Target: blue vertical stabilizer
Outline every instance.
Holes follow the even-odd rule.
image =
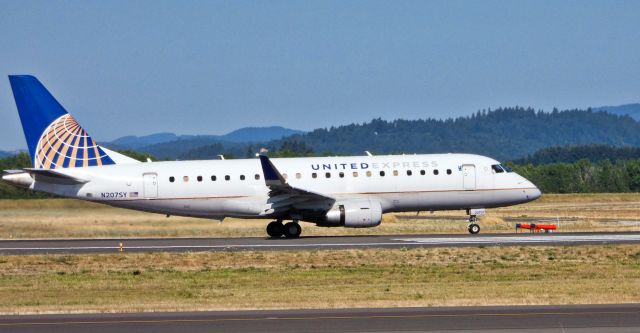
[[[35,77],[28,75],[11,75],[9,78],[20,117],[30,154],[35,168],[49,169],[81,167],[115,164],[113,160],[106,154],[64,108]]]

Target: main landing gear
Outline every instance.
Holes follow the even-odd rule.
[[[478,219],[476,215],[470,215],[469,220],[468,230],[470,234],[478,234],[480,231],[480,227],[477,223]]]
[[[300,235],[302,230],[297,220],[283,224],[281,219],[276,221],[273,221],[268,224],[266,230],[268,235],[272,238],[279,238],[283,236],[283,235],[287,238],[298,238]]]

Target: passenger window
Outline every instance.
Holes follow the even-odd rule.
[[[169,180],[172,184],[175,180],[175,177],[171,176],[170,178],[169,176]]]
[[[245,175],[240,175],[240,180],[245,180]]]
[[[296,173],[296,179],[301,179],[301,173]]]
[[[339,172],[339,176],[340,178],[344,178],[344,172]]]
[[[407,170],[406,172],[407,176],[411,176],[412,175],[412,171],[411,170]]]
[[[183,180],[184,182],[188,182],[189,181],[189,177],[187,176],[183,176]]]
[[[197,180],[198,182],[202,182],[203,178],[202,176],[197,176]]]
[[[380,173],[379,173],[381,177],[384,177],[385,176],[385,172],[384,171],[380,171]]]
[[[225,180],[228,181],[229,181],[231,177],[229,175],[225,175]]]
[[[211,178],[212,181],[216,181],[217,179],[218,178],[214,175],[212,175]]]
[[[326,172],[325,175],[326,178],[331,178],[331,173],[330,172]]]
[[[357,178],[358,176],[358,172],[356,172],[354,171],[352,175],[353,175],[354,178]]]
[[[425,170],[420,170],[420,175],[424,175],[423,176],[426,174]]]
[[[434,175],[438,175],[439,173],[440,172],[436,169],[434,169],[433,172]]]
[[[451,169],[447,169],[446,173],[447,171],[447,175],[451,175],[452,174],[452,170]]]
[[[367,177],[371,177],[372,176],[372,172],[370,171],[366,171],[366,175]]]
[[[398,171],[397,170],[393,170],[393,174],[394,176],[398,176]]]
[[[312,178],[316,179],[317,177],[317,173],[312,173]]]
[[[259,174],[255,174],[254,178],[256,179],[254,180],[260,180],[260,175]]]

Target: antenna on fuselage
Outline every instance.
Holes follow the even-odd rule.
[[[373,156],[373,154],[368,151],[365,151],[366,155],[369,156]]]
[[[216,155],[218,156],[220,160],[225,160],[224,155]]]

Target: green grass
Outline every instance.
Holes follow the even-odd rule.
[[[0,312],[11,313],[62,311],[147,311],[229,309],[433,306],[509,304],[549,304],[637,302],[640,298],[640,250],[637,245],[614,246],[465,248],[424,249],[307,251],[301,252],[237,252],[219,253],[78,255],[4,256],[0,262]]]

